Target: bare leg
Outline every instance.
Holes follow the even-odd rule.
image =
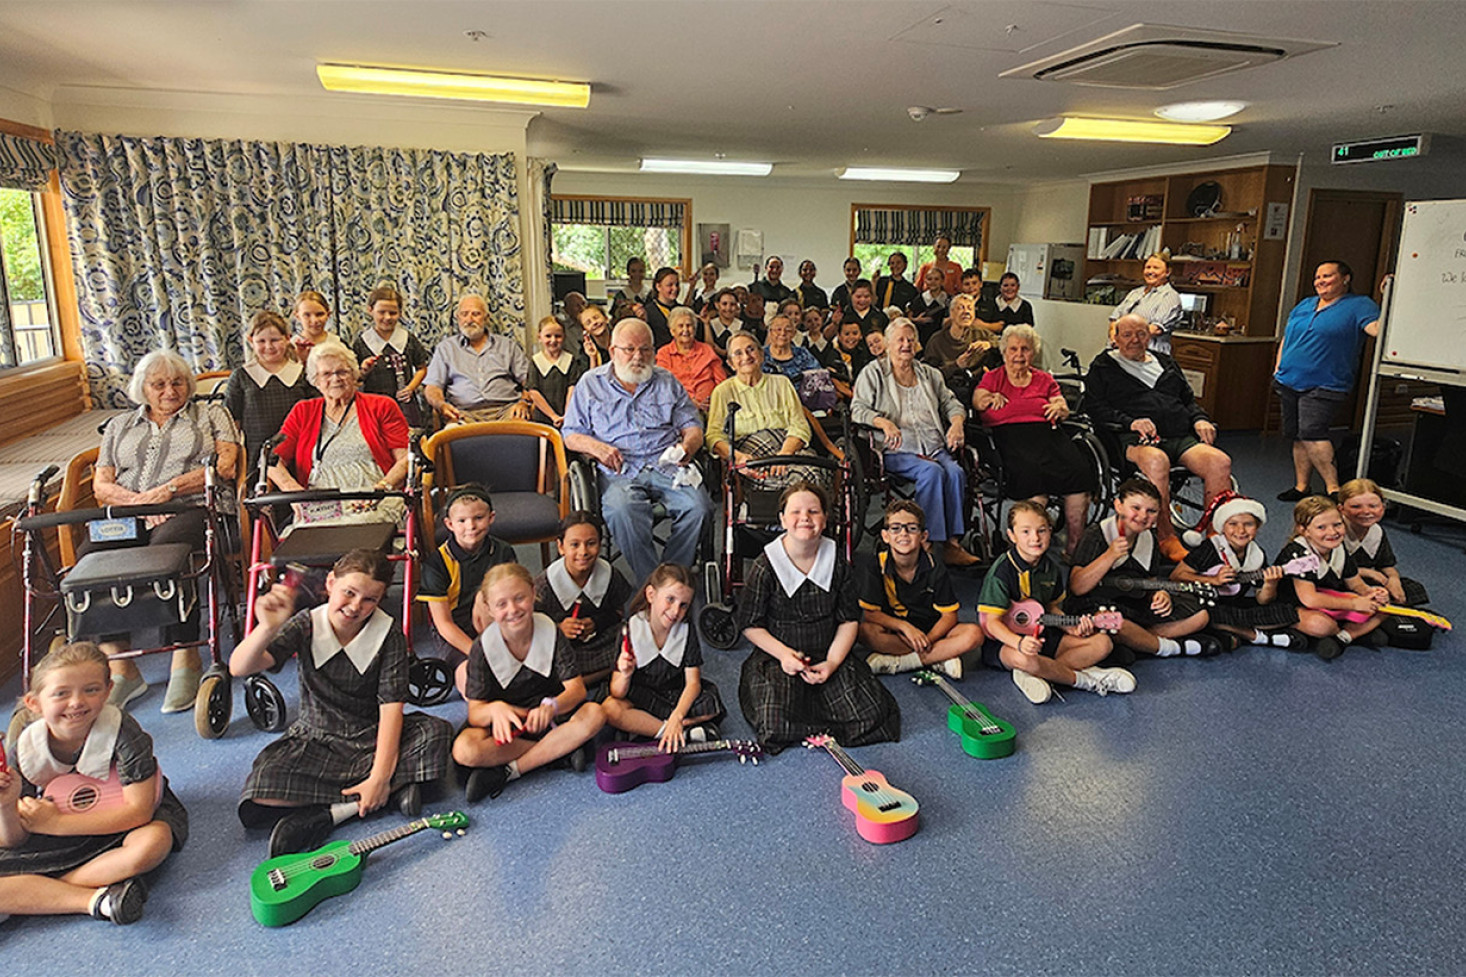
[[[1295,440],[1292,445],[1292,457],[1295,476],[1294,488],[1301,492],[1307,492],[1309,486],[1311,467],[1307,443]]]
[[[606,723],[616,729],[646,737],[656,737],[664,722],[652,714],[631,705],[628,701],[609,698],[601,704],[606,716]],[[711,714],[685,718],[684,725],[689,728],[706,722],[712,718]]]
[[[98,888],[146,873],[161,864],[172,850],[172,831],[164,822],[154,821],[128,832],[121,846],[105,852],[61,877],[62,881],[81,887]]]
[[[1325,484],[1325,490],[1330,493],[1337,491],[1339,483],[1335,460],[1334,450],[1331,440],[1301,442],[1305,448],[1308,462],[1321,476]]]
[[[1084,532],[1085,520],[1090,504],[1090,495],[1086,493],[1073,493],[1064,497],[1063,504],[1066,527],[1066,540],[1064,550],[1065,556],[1072,556]]]
[[[1075,670],[1068,665],[1043,655],[1027,655],[1020,653],[1008,646],[1004,646],[1000,653],[1000,660],[1013,671],[1021,671],[1049,681],[1072,687],[1076,681]]]
[[[502,744],[496,742],[488,730],[476,727],[465,728],[453,745],[453,757],[461,766],[484,767],[504,765],[516,760],[521,774],[566,755],[592,738],[605,723],[605,712],[598,704],[589,702],[582,705],[569,720],[549,730],[537,741],[518,739]]]
[[[31,875],[20,875],[0,878],[0,913],[9,914],[44,915],[87,914],[97,887],[83,887],[45,876]]]
[[[941,639],[931,644],[927,650],[919,654],[922,664],[927,665],[957,657],[973,650],[984,640],[984,634],[979,625],[969,622],[958,624]]]
[[[900,635],[878,625],[862,621],[859,626],[858,637],[859,643],[874,652],[898,657],[911,653],[912,649]]]
[[[1114,642],[1136,651],[1148,654],[1155,654],[1160,647],[1157,635],[1131,620],[1125,620],[1118,631],[1112,636]]]
[[[1151,630],[1156,636],[1175,639],[1191,635],[1205,627],[1209,619],[1207,612],[1203,610],[1181,620],[1169,621],[1153,626]]]
[[[1160,496],[1160,517],[1157,521],[1155,531],[1158,542],[1173,538],[1175,533],[1170,521],[1170,460],[1163,450],[1154,447],[1138,445],[1132,445],[1127,450],[1127,456],[1137,467],[1142,475],[1156,487]]]
[[[114,659],[109,664],[111,673],[114,681],[121,678],[134,679],[138,677],[140,673],[134,659]],[[99,647],[105,654],[112,656],[130,650],[130,645],[126,642],[109,641],[100,643]]]

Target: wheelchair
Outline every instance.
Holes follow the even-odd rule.
[[[210,660],[209,673],[223,669],[221,653],[221,614],[237,606],[225,543],[228,520],[218,512],[217,459],[211,456],[206,465],[203,502],[181,501],[132,506],[71,509],[72,492],[66,491],[56,512],[42,512],[47,484],[60,470],[53,464],[38,474],[30,486],[24,514],[15,520],[13,531],[22,536],[23,633],[21,662],[24,687],[28,686],[38,638],[46,644],[119,632],[162,630],[164,643],[156,647],[132,648],[114,657],[132,658],[193,648],[207,648]],[[138,539],[138,520],[148,516],[173,515],[201,510],[204,514],[204,548],[199,554],[187,542],[93,550],[65,568],[55,567],[42,534],[52,528],[64,535],[84,525],[93,540],[121,542]],[[189,640],[169,640],[171,629],[187,625],[199,611],[203,636]],[[95,448],[76,456],[67,472],[70,483],[95,459]],[[196,704],[196,725],[201,735],[211,736],[205,725],[207,696],[202,686]],[[68,537],[61,546],[64,561],[74,551]],[[238,638],[238,619],[232,625],[233,637]],[[17,732],[18,710],[10,732]],[[64,612],[64,626],[56,619]]]
[[[844,560],[851,562],[859,537],[862,480],[857,453],[830,442],[822,427],[813,427],[815,439],[826,445],[827,455],[769,456],[744,463],[720,462],[717,483],[720,488],[723,540],[721,558],[706,565],[705,592],[708,601],[698,614],[697,622],[704,639],[715,648],[729,651],[740,639],[733,612],[736,591],[743,585],[743,562],[753,557],[781,532],[778,511],[781,490],[764,489],[758,483],[758,473],[780,466],[798,466],[830,472],[834,489],[830,492],[834,510],[826,524],[833,529]],[[728,404],[727,434],[730,445],[739,404]],[[841,439],[844,446],[849,444],[848,434]]]
[[[440,659],[416,657],[412,645],[412,613],[421,540],[421,458],[416,443],[410,448],[406,484],[402,490],[346,490],[320,489],[291,492],[267,492],[268,451],[261,454],[256,492],[243,502],[251,517],[251,540],[245,592],[245,634],[254,628],[254,602],[292,567],[318,570],[330,567],[344,553],[356,548],[377,549],[388,553],[389,561],[403,563],[402,608],[400,622],[410,655],[408,702],[419,707],[443,704],[453,692],[453,674]],[[394,523],[359,523],[320,526],[300,525],[287,534],[278,523],[279,512],[297,503],[380,501],[400,498],[405,504],[404,527],[400,533]],[[286,702],[276,686],[265,675],[255,674],[244,679],[246,708],[253,722],[264,731],[278,732],[287,726]],[[227,728],[232,708],[229,672],[222,667],[206,672],[200,690],[200,709],[207,702],[207,726],[217,737]],[[393,552],[395,542],[400,540],[401,552]]]

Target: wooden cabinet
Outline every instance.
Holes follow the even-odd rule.
[[[1264,232],[1269,204],[1291,205],[1296,170],[1290,166],[1268,165],[1093,184],[1091,188],[1088,220],[1092,244],[1098,236],[1111,246],[1121,235],[1142,234],[1157,229],[1150,237],[1161,251],[1171,254],[1171,282],[1179,292],[1210,295],[1208,316],[1229,318],[1239,335],[1271,336],[1277,333],[1278,306],[1287,234],[1269,240]],[[1126,258],[1086,260],[1086,278],[1112,276],[1121,294],[1139,284],[1145,253]],[[1214,216],[1197,216],[1190,211],[1189,198],[1207,183],[1219,191]]]
[[[1276,352],[1276,341],[1266,337],[1206,337],[1178,333],[1173,336],[1173,356],[1179,366],[1187,375],[1198,401],[1220,430],[1259,430],[1264,426],[1273,364]]]

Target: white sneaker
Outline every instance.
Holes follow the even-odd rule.
[[[1046,680],[1019,670],[1015,670],[1011,672],[1014,683],[1033,704],[1041,704],[1046,702],[1052,697],[1052,689]]]
[[[936,664],[936,668],[947,677],[955,681],[960,681],[963,677],[963,666],[960,657],[952,657]]]
[[[866,661],[873,673],[880,675],[893,675],[922,668],[919,656],[914,653],[900,656],[877,653],[872,653],[867,656]]]
[[[1136,687],[1136,681],[1132,673],[1122,668],[1105,668],[1093,666],[1077,671],[1075,687],[1094,692],[1102,696],[1111,692],[1126,693],[1134,691]]]

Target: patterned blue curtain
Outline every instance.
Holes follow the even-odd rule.
[[[340,334],[350,342],[366,324],[365,297],[378,283],[391,283],[405,294],[405,321],[430,348],[452,324],[451,307],[463,291],[484,293],[500,322],[517,322],[523,308],[514,158],[413,150],[61,133],[57,138],[70,244],[76,271],[84,351],[94,398],[101,405],[125,404],[124,388],[131,368],[143,354],[163,345],[175,349],[198,371],[232,368],[243,361],[243,329],[253,313],[265,307],[288,314],[295,294],[310,287],[332,298]]]

